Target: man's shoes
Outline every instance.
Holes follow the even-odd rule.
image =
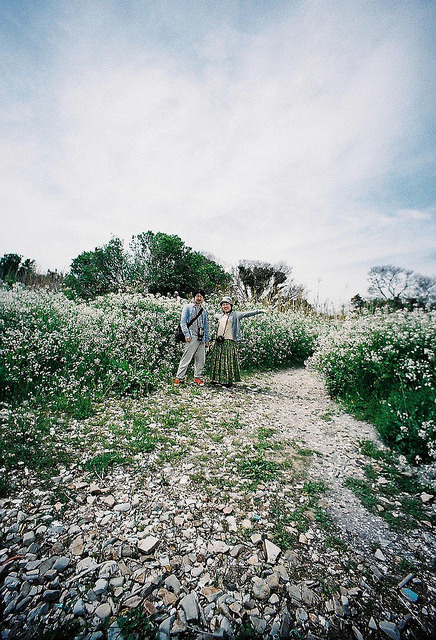
[[[202,379],[198,378],[194,378],[194,383],[198,385],[199,386],[204,386],[204,381]]]
[[[174,380],[174,384],[175,386],[179,386],[183,384],[184,384],[185,380],[184,379],[176,378]]]

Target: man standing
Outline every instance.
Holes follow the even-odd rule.
[[[194,358],[194,383],[200,386],[204,386],[203,375],[205,364],[205,348],[209,346],[209,334],[207,312],[201,307],[205,297],[205,293],[203,289],[198,289],[193,293],[194,303],[190,303],[184,306],[181,316],[181,327],[186,339],[183,352],[174,382],[176,386],[184,383],[187,370],[190,363]]]

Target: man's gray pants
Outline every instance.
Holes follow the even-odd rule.
[[[189,365],[194,357],[194,378],[202,378],[203,376],[205,365],[205,344],[194,337],[190,342],[185,342],[183,353],[181,358],[176,376],[178,378],[184,379]]]

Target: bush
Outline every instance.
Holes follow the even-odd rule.
[[[252,318],[246,318],[241,321],[243,339],[238,345],[241,367],[246,370],[279,368],[293,366],[301,366],[308,357],[313,354],[316,341],[319,330],[320,321],[314,317],[297,312],[279,312],[271,310],[266,314],[258,315]]]
[[[44,291],[18,289],[1,291],[0,340],[1,359],[0,368],[0,398],[7,401],[34,400],[55,405],[60,409],[76,413],[78,418],[85,416],[90,407],[89,399],[97,399],[110,392],[131,394],[148,392],[156,385],[156,379],[169,378],[179,353],[176,344],[170,337],[179,316],[180,301],[137,295],[108,295],[88,304],[68,300],[63,294]]]
[[[435,432],[435,363],[436,313],[419,311],[400,311],[395,313],[378,312],[372,315],[352,316],[342,323],[331,323],[319,338],[316,353],[309,361],[310,365],[324,374],[329,392],[345,401],[346,405],[359,415],[374,422],[381,436],[385,442],[407,456],[409,460],[422,459],[427,461],[436,457]]]

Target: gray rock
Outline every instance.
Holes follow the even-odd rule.
[[[288,582],[289,580],[289,575],[285,567],[284,566],[279,564],[275,566],[273,570],[274,574],[278,576],[283,582]]]
[[[17,604],[19,600],[19,596],[17,595],[16,597],[11,600],[5,608],[3,612],[3,614],[5,617],[14,611]]]
[[[77,617],[86,615],[86,608],[83,599],[78,599],[73,608],[73,615]]]
[[[370,568],[373,574],[377,579],[381,581],[383,578],[384,577],[381,571],[375,565],[371,565]]]
[[[230,556],[234,557],[235,558],[239,557],[240,553],[243,551],[244,547],[242,544],[240,544],[233,546],[230,550]]]
[[[172,626],[174,621],[174,616],[170,616],[163,621],[159,627],[159,633],[158,640],[169,640]]]
[[[379,624],[380,629],[390,638],[393,640],[401,640],[400,632],[398,628],[394,623],[387,621],[381,621]]]
[[[398,587],[401,588],[405,586],[409,582],[413,579],[414,575],[411,573],[410,572],[398,585]]]
[[[26,609],[28,605],[32,602],[33,598],[29,596],[28,596],[19,600],[15,607],[14,613],[17,614]]]
[[[104,579],[98,579],[93,589],[94,593],[98,596],[106,592],[108,587],[108,581]]]
[[[107,620],[110,616],[112,614],[112,610],[110,604],[106,602],[101,604],[97,607],[95,611],[95,615],[102,620]]]
[[[186,619],[189,622],[197,621],[199,617],[199,609],[197,599],[195,592],[191,592],[184,597],[180,602],[180,605],[185,613]]]
[[[119,577],[115,577],[110,579],[110,585],[115,588],[120,587],[122,587],[125,581],[125,578],[121,576]]]
[[[52,557],[45,560],[41,563],[39,568],[40,576],[44,576],[47,580],[51,578],[47,578],[46,574],[50,571],[55,571],[53,572],[57,573],[57,570],[55,570],[53,565],[54,565],[56,558]]]
[[[421,500],[423,503],[427,503],[433,500],[434,496],[425,492],[423,492],[420,496]]]
[[[96,569],[98,565],[94,558],[90,557],[87,557],[82,560],[77,564],[76,569],[77,573],[82,573],[80,572]]]
[[[362,634],[356,626],[352,626],[352,631],[356,639],[357,640],[364,640],[364,636]]]
[[[126,502],[126,503],[117,504],[113,507],[114,511],[121,512],[126,512],[130,510],[131,508],[131,504],[130,502]]]
[[[172,574],[165,579],[165,586],[168,590],[172,591],[177,595],[179,595],[181,589],[181,585],[180,582],[177,577],[173,574]]]
[[[13,590],[17,590],[21,583],[19,579],[17,577],[13,576],[7,576],[4,581],[4,584],[8,590],[13,591]]]
[[[159,543],[159,539],[153,536],[149,536],[139,542],[138,546],[138,550],[142,553],[146,555],[151,554],[156,548]]]
[[[118,566],[116,562],[114,561],[108,561],[104,563],[104,564],[100,569],[99,574],[99,578],[102,578],[107,579],[114,575],[114,574],[118,572]]]
[[[282,552],[280,548],[268,539],[265,539],[264,544],[264,550],[267,563],[274,564],[281,553]]]
[[[271,591],[269,586],[266,581],[260,578],[253,577],[254,584],[252,590],[254,598],[261,600],[265,600],[269,598]]]
[[[214,540],[209,543],[208,548],[209,552],[215,554],[222,553],[226,553],[228,552],[230,548],[224,541],[218,540]]]
[[[201,576],[204,572],[204,566],[202,565],[197,566],[199,567],[193,567],[191,571],[191,575],[195,578]]]
[[[81,556],[84,550],[84,542],[82,537],[80,536],[79,536],[73,540],[70,546],[70,552],[74,555]]]
[[[45,604],[41,604],[32,610],[30,612],[27,616],[27,621],[30,625],[31,624],[38,619],[44,616],[48,613],[49,609],[49,604],[47,603],[43,603]]]
[[[250,615],[250,620],[252,625],[257,633],[261,635],[263,634],[266,628],[267,623],[266,620],[262,619],[256,615]]]
[[[297,608],[296,613],[297,622],[306,622],[308,619],[308,615],[305,609],[301,608]]]
[[[58,558],[57,558],[54,564],[53,565],[53,570],[54,568],[57,572],[62,573],[69,566],[71,561],[70,558],[66,557],[67,556],[63,556]]]
[[[107,633],[107,640],[123,640],[123,637],[122,632],[119,626],[117,621],[116,621],[108,628]]]
[[[212,587],[203,587],[201,591],[201,593],[207,600],[210,603],[214,602],[223,595],[223,591],[221,589],[214,587],[210,586]]]
[[[368,624],[368,627],[373,630],[377,630],[378,629],[377,624],[374,618],[371,616],[370,620]]]
[[[267,576],[266,581],[270,589],[277,589],[279,586],[279,579],[278,574],[274,573],[272,574]]]
[[[26,547],[30,546],[35,540],[35,535],[33,531],[29,532],[26,532],[23,537],[23,545]]]
[[[145,596],[139,595],[129,595],[123,603],[123,605],[129,608],[134,609],[140,605],[143,601]]]
[[[48,590],[43,593],[43,600],[50,603],[58,601],[60,596],[61,592],[60,590]]]
[[[45,573],[43,577],[44,577],[45,581],[51,582],[55,582],[59,583],[59,581],[57,578],[57,571],[53,569],[50,569]]]

